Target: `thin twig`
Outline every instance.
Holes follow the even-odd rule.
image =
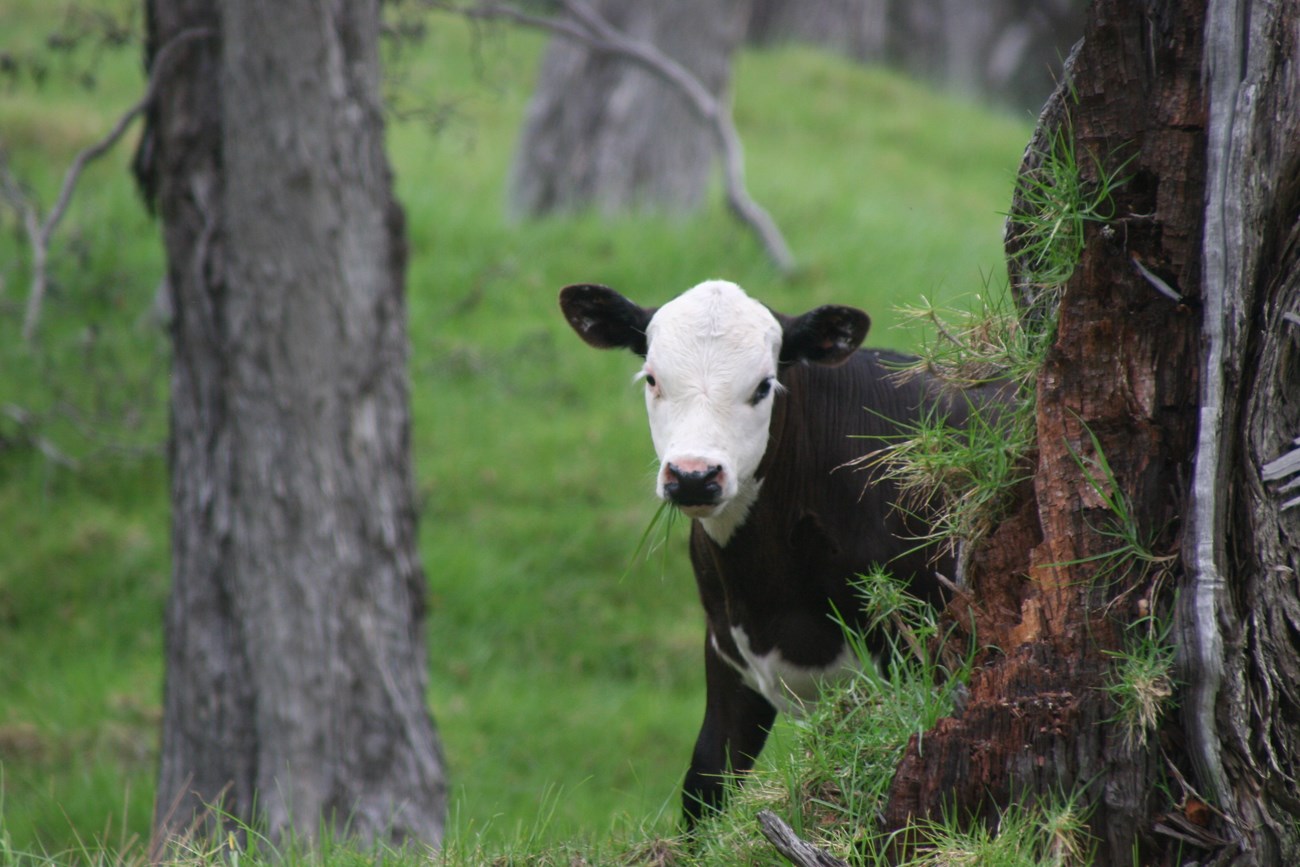
[[[36,432],[38,426],[34,422],[32,414],[22,408],[12,404],[0,405],[0,412],[16,424],[22,436],[52,463],[74,470],[78,468],[78,461],[61,450],[53,443]]]
[[[48,251],[53,235],[69,206],[80,176],[88,165],[112,149],[125,133],[134,119],[146,111],[156,96],[164,70],[172,54],[180,44],[198,38],[212,36],[215,32],[208,28],[192,28],[180,32],[161,48],[155,55],[144,96],[121,115],[107,135],[78,153],[66,171],[58,197],[44,222],[37,227],[33,224],[36,219],[34,206],[28,209],[24,215],[29,221],[27,230],[33,249],[33,277],[25,312],[22,335],[24,341],[31,342],[38,324],[48,281],[47,272]]]
[[[694,114],[709,127],[723,168],[724,189],[728,204],[733,213],[754,231],[768,256],[782,273],[792,273],[796,263],[787,243],[771,215],[751,197],[745,185],[743,148],[730,111],[683,65],[648,42],[632,39],[613,26],[589,5],[579,0],[563,0],[562,5],[568,17],[562,18],[535,15],[507,3],[485,2],[469,6],[439,3],[432,4],[473,18],[502,19],[548,31],[556,35],[574,40],[595,49],[616,55],[636,64],[670,86],[683,97]]]
[[[1145,266],[1135,252],[1130,258],[1132,263],[1139,274],[1159,292],[1177,303],[1181,303],[1183,299],[1182,295],[1173,288],[1164,280]]]
[[[0,194],[20,216],[28,240],[33,246],[35,260],[41,251],[36,245],[40,235],[40,225],[39,216],[29,194],[24,190],[22,185],[13,174],[4,155],[0,152]],[[39,267],[43,268],[43,256],[41,263]],[[34,263],[34,271],[38,266]]]

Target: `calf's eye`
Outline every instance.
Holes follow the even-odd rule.
[[[655,388],[657,383],[654,376],[650,374],[645,374],[644,380],[649,388]]]
[[[772,384],[772,378],[768,377],[761,381],[756,388],[750,400],[750,404],[756,406],[771,394]]]

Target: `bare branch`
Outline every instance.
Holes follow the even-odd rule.
[[[122,115],[104,137],[78,153],[66,171],[58,197],[46,219],[38,225],[35,207],[29,203],[23,214],[33,252],[32,283],[27,302],[22,332],[23,341],[29,342],[33,339],[39,320],[48,281],[47,268],[49,246],[55,231],[67,211],[80,176],[88,165],[108,152],[119,141],[136,117],[145,112],[155,97],[159,83],[172,55],[182,43],[214,35],[212,30],[205,28],[193,28],[179,33],[159,50],[155,56],[144,95]]]
[[[39,216],[29,194],[11,171],[3,153],[0,153],[0,195],[20,217],[29,242],[36,253],[43,252],[36,246],[40,235],[40,223]],[[43,269],[43,256],[40,265]],[[34,270],[38,267],[34,264]]]
[[[743,148],[730,111],[685,67],[650,43],[630,38],[613,26],[588,4],[579,0],[563,0],[562,5],[568,17],[562,18],[542,16],[524,11],[508,3],[484,2],[468,6],[434,2],[434,6],[456,12],[471,18],[506,20],[547,31],[628,60],[654,75],[681,95],[691,109],[709,128],[723,167],[724,188],[729,209],[756,234],[766,253],[781,272],[789,274],[795,269],[795,260],[782,234],[770,214],[750,196],[745,184]]]
[[[78,467],[77,461],[65,453],[50,441],[36,432],[39,426],[35,423],[31,413],[13,404],[6,404],[0,407],[0,412],[16,424],[20,433],[30,444],[34,446],[52,463],[74,470]]]
[[[845,862],[814,846],[796,835],[790,826],[770,811],[762,810],[757,815],[761,832],[785,859],[798,867],[847,867]]]

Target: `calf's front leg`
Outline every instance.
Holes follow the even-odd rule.
[[[764,744],[776,716],[776,710],[765,698],[744,684],[740,674],[717,654],[710,634],[705,646],[706,709],[702,726],[695,745],[691,763],[683,783],[683,816],[687,831],[691,830],[706,813],[720,811],[726,796],[727,775],[744,773],[751,769]]]

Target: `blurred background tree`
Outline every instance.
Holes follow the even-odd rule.
[[[1087,0],[841,0],[754,0],[747,38],[760,45],[794,41],[819,45],[863,62],[887,64],[938,85],[1011,106],[1037,111],[1056,85],[1064,59],[1081,32]]]
[[[733,54],[744,41],[768,45],[795,41],[817,45],[867,63],[886,63],[956,91],[1036,111],[1053,89],[1065,57],[1082,28],[1084,0],[1052,0],[1046,3],[1014,0],[892,2],[888,0],[706,0],[699,2],[636,3],[631,0],[602,0],[591,8],[626,36],[654,46],[690,70],[716,100],[727,102]],[[592,207],[606,213],[648,208],[684,213],[702,203],[715,154],[706,124],[675,90],[610,47],[578,42],[562,34],[554,37],[546,55],[513,163],[509,208],[519,217]],[[503,4],[483,3],[481,9]]]
[[[511,212],[525,217],[556,211],[573,211],[591,207],[607,214],[646,208],[683,213],[704,202],[715,154],[710,130],[679,93],[650,72],[611,50],[556,36],[547,50],[514,158],[509,190]],[[602,0],[591,7],[625,36],[648,43],[687,68],[716,99],[723,99],[730,84],[732,56],[743,41],[750,0],[667,0],[650,4],[632,0]]]

